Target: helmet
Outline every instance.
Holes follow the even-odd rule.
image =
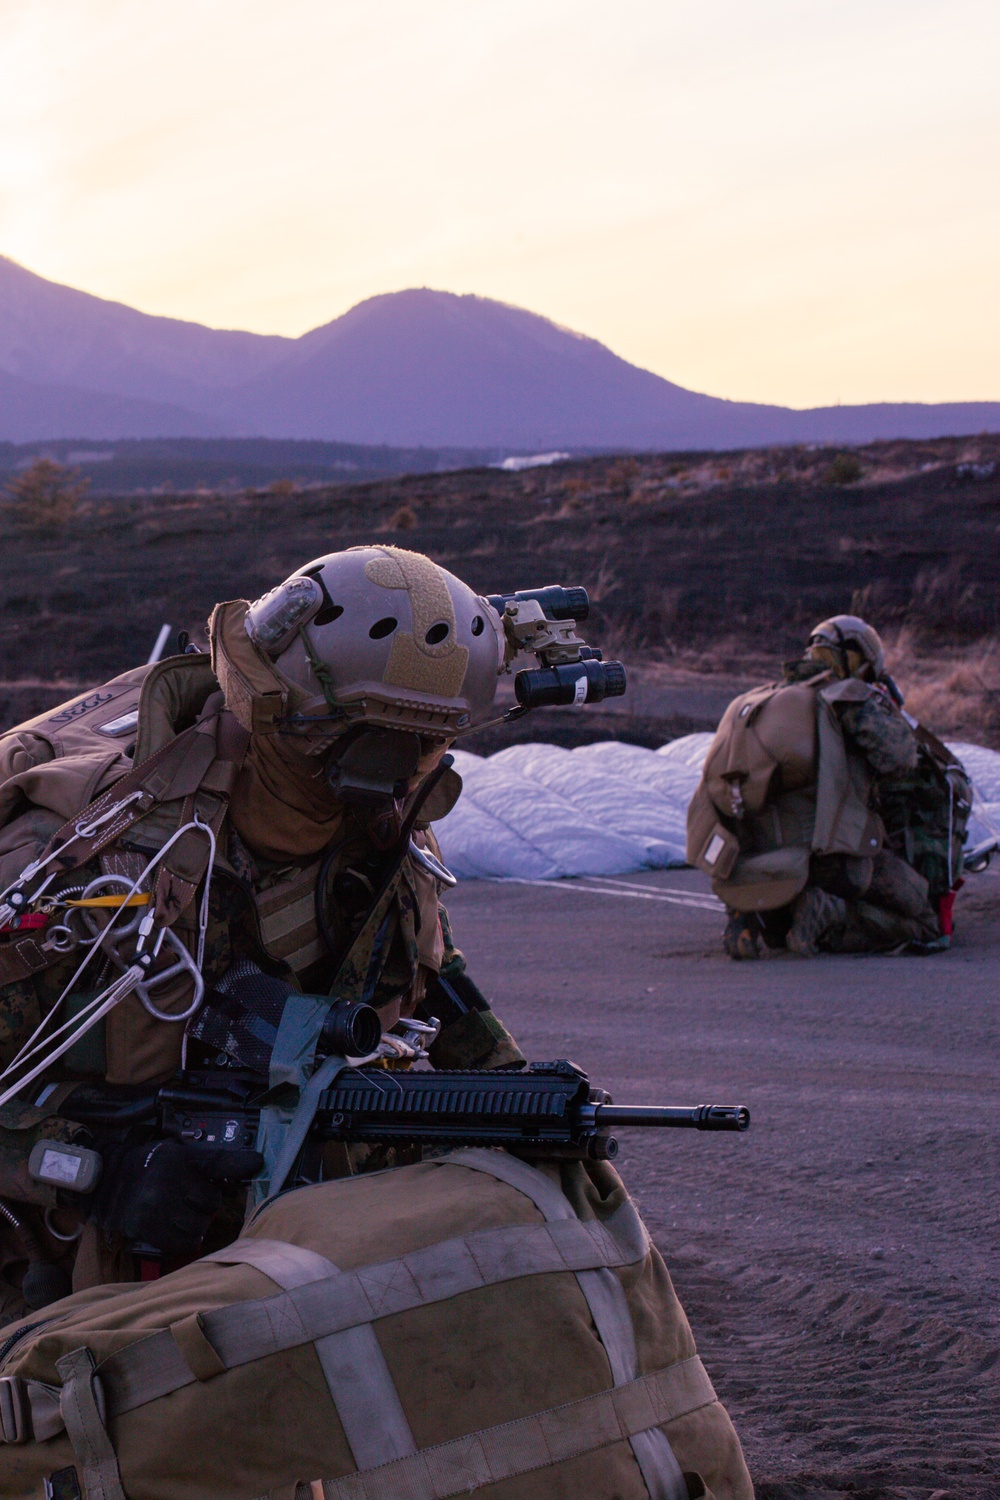
[[[245,632],[288,689],[298,722],[340,720],[330,733],[341,734],[348,725],[367,724],[447,741],[490,708],[504,661],[504,630],[495,609],[460,580],[422,554],[390,546],[367,546],[323,556],[306,565],[249,607],[245,619]]]
[[[842,677],[855,676],[877,681],[884,675],[886,663],[884,645],[874,628],[858,617],[849,615],[839,615],[819,623],[812,631],[809,640],[809,654],[820,660],[827,661]],[[861,659],[853,663],[849,658],[853,655]]]

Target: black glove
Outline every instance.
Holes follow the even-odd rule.
[[[94,1217],[106,1231],[120,1234],[126,1242],[150,1247],[171,1258],[197,1255],[210,1223],[222,1206],[222,1181],[248,1181],[263,1168],[263,1158],[257,1151],[207,1146],[168,1140],[124,1148],[116,1161],[106,1159],[104,1176],[98,1190]]]

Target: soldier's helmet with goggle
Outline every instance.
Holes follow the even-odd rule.
[[[484,715],[493,701],[504,660],[504,632],[497,610],[455,576],[422,554],[387,545],[358,547],[315,559],[248,607],[245,619],[246,634],[291,690],[294,721],[284,727],[320,737],[360,724],[410,732],[441,741],[452,738]]]
[[[837,615],[818,624],[809,635],[808,655],[831,666],[842,678],[852,676],[875,682],[884,677],[886,666],[885,648],[877,631],[861,618],[850,615]]]

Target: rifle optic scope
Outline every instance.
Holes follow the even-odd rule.
[[[535,600],[540,604],[546,617],[553,620],[568,620],[583,621],[589,617],[589,597],[586,589],[580,586],[566,587],[555,585],[540,588],[485,596],[489,602],[502,617],[508,600]]]
[[[332,1004],[323,1025],[318,1050],[342,1056],[359,1058],[368,1056],[378,1048],[382,1034],[381,1019],[374,1008],[366,1004],[339,1000]]]
[[[525,708],[533,708],[598,702],[608,697],[622,696],[626,691],[627,681],[625,667],[619,662],[604,662],[591,656],[572,663],[517,672],[513,685],[518,704]]]

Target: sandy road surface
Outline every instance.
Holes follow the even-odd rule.
[[[447,901],[471,970],[533,1059],[571,1056],[620,1102],[745,1102],[753,1111],[748,1136],[624,1131],[619,1163],[670,1266],[707,1366],[740,1431],[761,1500],[830,1500],[847,1494],[880,1500],[1000,1497],[1000,963],[1000,875],[973,876],[957,905],[958,934],[951,953],[930,958],[829,957],[809,963],[786,954],[757,964],[733,965],[720,951],[721,922],[699,873],[682,871],[543,885],[473,882],[460,885]]]

